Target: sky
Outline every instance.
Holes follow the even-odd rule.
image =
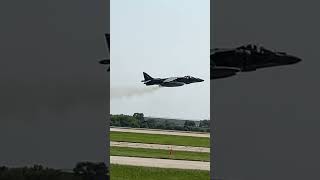
[[[127,0],[113,0],[111,3],[111,12],[110,16],[111,26],[111,70],[110,74],[111,98],[111,114],[126,114],[131,115],[136,112],[142,112],[146,116],[175,118],[196,120],[209,119],[210,113],[210,76],[209,67],[210,62],[209,58],[210,40],[210,11],[209,0],[198,1],[188,0],[181,1],[177,0],[167,0],[159,1],[139,0],[135,1]],[[204,82],[187,85],[175,88],[167,88],[147,87],[140,81],[144,78],[142,72],[146,72],[153,77],[163,78],[175,76],[184,76],[188,75],[200,78],[205,80]]]
[[[319,33],[320,27],[318,22],[319,12],[319,2],[309,0],[305,1],[273,0],[264,1],[248,0],[239,1],[235,0],[216,0],[211,2],[211,48],[218,48],[225,47],[230,48],[253,42],[261,44],[267,48],[283,51],[302,58],[302,62],[291,66],[275,67],[248,73],[240,73],[236,76],[224,79],[211,81],[211,114],[215,127],[213,144],[215,144],[214,155],[215,170],[216,176],[229,180],[278,180],[289,179],[293,180],[304,179],[319,179],[320,146],[318,140],[320,134],[319,109],[318,111],[320,57],[319,52]]]

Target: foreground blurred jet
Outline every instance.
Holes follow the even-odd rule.
[[[147,73],[143,72],[144,78],[145,79],[140,82],[145,82],[143,83],[147,86],[153,85],[157,85],[165,87],[173,87],[182,86],[186,84],[194,83],[198,82],[202,82],[205,80],[202,80],[202,79],[189,76],[179,77],[161,78],[153,78],[149,75]]]
[[[263,47],[255,45],[250,44],[245,46],[241,46],[237,48],[231,49],[215,49],[211,50],[210,57],[211,63],[210,72],[211,76],[210,79],[215,79],[229,77],[235,75],[239,72],[255,71],[256,69],[277,66],[288,65],[297,63],[302,60],[294,56],[289,55],[283,52],[272,51],[268,50]]]
[[[110,34],[106,33],[105,36],[107,44],[107,46],[108,56],[110,57]],[[98,62],[101,64],[107,65],[108,67],[107,71],[110,71],[110,58],[109,58],[101,60]]]

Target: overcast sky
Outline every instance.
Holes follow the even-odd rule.
[[[180,0],[164,0],[160,1],[140,0],[135,1],[129,0],[115,0],[111,2],[111,45],[111,114],[132,114],[136,112],[143,112],[145,116],[164,117],[199,120],[204,119],[209,119],[210,111],[209,48],[210,50],[210,11],[209,0],[196,1],[192,0],[184,0],[182,4]],[[205,80],[204,82],[192,84],[174,88],[159,88],[146,87],[141,81],[143,78],[143,70],[153,77],[158,77],[162,78],[176,76],[183,76],[188,75],[201,78]],[[133,94],[133,96],[127,97],[122,97],[127,94]]]
[[[319,44],[319,37],[320,27],[318,22],[319,12],[319,2],[309,0],[305,1],[275,0],[258,1],[254,0],[216,0],[211,2],[211,46],[216,48],[227,47],[232,47],[253,42],[257,42],[268,48],[279,50],[299,57],[304,60],[298,64],[282,67],[277,67],[245,73],[229,78],[211,81],[211,93],[212,97],[211,106],[212,118],[216,124],[214,141],[216,145],[215,153],[217,166],[216,168],[217,176],[223,177],[227,180],[248,180],[319,179],[320,146],[318,142],[320,136],[319,107],[319,69],[320,65]]]

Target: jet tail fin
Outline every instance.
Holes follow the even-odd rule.
[[[144,81],[152,80],[153,78],[149,75],[147,73],[143,72],[144,77]]]
[[[110,52],[110,35],[111,34],[107,33],[106,32],[105,37],[108,47],[108,52]]]

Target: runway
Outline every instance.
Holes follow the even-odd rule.
[[[183,169],[204,170],[209,171],[210,169],[210,162],[193,161],[179,160],[158,159],[154,158],[142,158],[132,157],[114,156],[110,156],[110,163],[112,164],[127,165],[140,166],[149,167],[168,168]]]
[[[171,150],[176,151],[180,151],[197,152],[205,152],[209,153],[210,152],[210,148],[200,147],[185,146],[169,145],[153,144],[137,143],[123,142],[111,141],[110,144],[110,146],[119,147],[139,148],[154,149]]]
[[[210,138],[210,133],[195,132],[183,131],[166,130],[154,129],[146,129],[138,128],[140,129],[132,128],[115,127],[111,127],[110,130],[112,132],[128,132],[137,133],[154,134],[172,135],[183,136],[200,137],[205,137]]]

